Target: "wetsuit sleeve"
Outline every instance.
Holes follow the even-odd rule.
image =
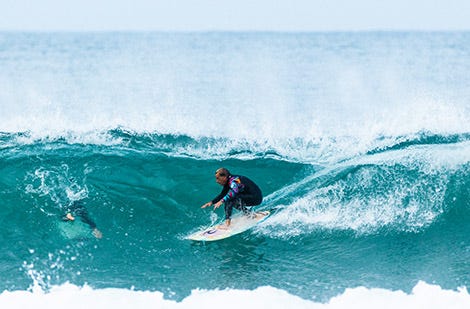
[[[230,200],[235,198],[240,191],[241,183],[239,178],[235,178],[234,180],[229,183],[229,188],[226,194],[223,198],[224,202],[226,202]]]
[[[224,186],[220,194],[215,197],[211,202],[213,203],[211,204],[214,204],[221,200],[227,193],[230,189],[230,187],[228,186]]]

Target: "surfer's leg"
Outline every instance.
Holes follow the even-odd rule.
[[[234,201],[228,201],[224,203],[225,217],[225,225],[221,225],[218,227],[222,229],[226,229],[230,226],[231,220],[232,210],[233,212]]]
[[[229,220],[231,217],[233,209],[234,203],[235,202],[231,200],[224,202],[225,218],[227,220]]]
[[[240,199],[235,200],[234,206],[237,210],[242,211],[244,215],[249,216],[253,215],[252,214],[252,210],[246,207],[246,203],[243,199],[239,198]]]
[[[95,223],[91,218],[86,208],[82,206],[82,207],[76,209],[75,214],[80,217],[81,221],[87,224],[93,229],[97,228]]]

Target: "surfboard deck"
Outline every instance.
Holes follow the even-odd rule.
[[[85,224],[81,222],[71,221],[59,221],[57,224],[60,233],[64,238],[69,239],[81,239],[92,238],[93,236],[91,232],[89,227]]]
[[[187,239],[197,241],[214,241],[224,239],[243,232],[253,227],[259,223],[263,221],[270,215],[270,211],[262,211],[253,213],[256,215],[253,219],[240,213],[232,217],[231,223],[228,228],[220,228],[225,222],[222,222],[212,226],[196,232],[186,237]]]

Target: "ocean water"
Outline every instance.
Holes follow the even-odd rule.
[[[0,304],[2,308],[46,307],[55,308],[105,305],[142,308],[249,307],[344,308],[410,307],[467,308],[470,304],[470,104],[470,32],[246,33],[38,33],[2,32],[0,38]],[[185,236],[223,218],[223,211],[199,208],[221,191],[214,179],[214,171],[221,166],[256,180],[266,197],[258,209],[271,209],[274,214],[256,228],[223,241],[204,243],[188,241]],[[97,240],[83,222],[62,222],[67,206],[78,200],[84,205],[104,236]]]

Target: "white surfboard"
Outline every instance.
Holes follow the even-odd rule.
[[[90,238],[93,236],[90,230],[89,226],[79,221],[75,220],[76,221],[60,221],[56,224],[62,236],[67,239],[81,239]]]
[[[241,233],[253,227],[259,223],[263,221],[270,215],[270,211],[263,211],[259,212],[254,212],[255,216],[251,217],[242,214],[238,214],[232,217],[230,226],[227,228],[223,226],[223,222],[204,229],[196,232],[186,237],[186,238],[190,240],[201,241],[214,241],[230,237],[237,234]]]

